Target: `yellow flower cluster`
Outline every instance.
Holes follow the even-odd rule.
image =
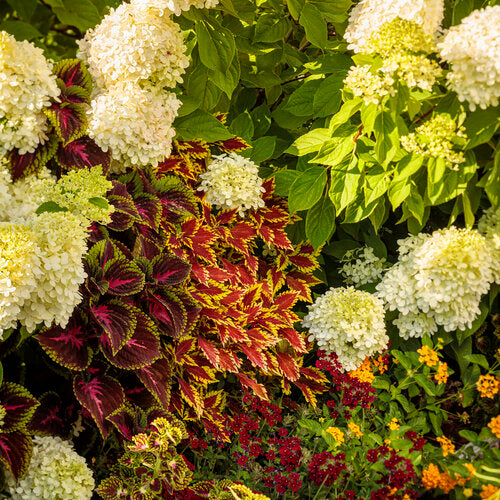
[[[366,357],[362,364],[357,369],[349,371],[348,373],[350,377],[355,378],[361,382],[365,382],[370,383],[374,380],[375,376],[373,373],[370,358]]]
[[[449,454],[455,454],[455,447],[449,438],[443,436],[441,437],[437,437],[437,440],[440,444],[442,448],[443,456],[445,457]]]
[[[480,493],[480,498],[486,500],[493,496],[493,495],[499,491],[499,487],[489,484],[485,485],[482,485],[482,490]]]
[[[428,467],[422,471],[422,484],[427,490],[439,488],[445,492],[443,493],[448,493],[454,488],[457,483],[446,471],[440,472],[439,468],[431,462]]]
[[[335,440],[336,440],[338,444],[343,443],[344,443],[344,432],[340,429],[337,427],[333,427],[333,426],[326,429],[326,432],[332,435]]]
[[[477,382],[476,387],[482,398],[494,398],[496,394],[500,393],[500,378],[492,375],[488,374],[486,375],[481,375]]]
[[[448,370],[448,366],[446,362],[439,362],[437,371],[434,376],[434,379],[439,383],[446,383],[448,379],[449,375]]]
[[[354,436],[358,437],[358,438],[363,436],[363,434],[359,426],[353,422],[351,421],[348,422],[348,427]]]
[[[389,430],[394,431],[399,429],[400,425],[397,418],[392,418],[391,422],[388,425]]]
[[[488,426],[493,434],[498,438],[500,438],[500,415],[496,416],[498,417],[491,418],[493,419],[489,422]]]
[[[437,353],[432,349],[428,346],[424,345],[424,346],[416,351],[420,354],[419,361],[424,363],[430,367],[436,366],[439,362],[439,358]]]

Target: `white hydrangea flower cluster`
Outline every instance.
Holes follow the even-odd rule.
[[[113,208],[103,208],[90,203],[88,199],[102,197],[111,187],[111,183],[105,179],[99,166],[90,170],[79,170],[65,176],[58,182],[46,170],[14,183],[10,182],[10,174],[0,169],[0,338],[6,329],[16,326],[18,320],[31,332],[41,323],[50,326],[53,322],[65,327],[74,309],[82,299],[78,289],[86,277],[83,267],[82,259],[86,252],[87,228],[91,220],[108,221]],[[45,212],[38,215],[34,212],[44,201],[54,201],[69,211],[63,212]]]
[[[59,97],[60,91],[56,83],[56,77],[52,73],[52,64],[43,56],[43,51],[27,41],[18,42],[10,34],[0,30],[0,154],[5,154],[15,148],[22,154],[33,152],[40,142],[47,140],[46,132],[47,128],[46,117],[42,109],[51,105],[51,100]]]
[[[373,294],[350,287],[346,288],[331,288],[323,295],[317,298],[313,305],[309,306],[309,311],[302,323],[304,327],[309,329],[310,335],[309,340],[316,340],[319,348],[329,353],[334,352],[345,370],[350,371],[359,368],[366,357],[382,351],[387,347],[389,339],[386,333],[384,318],[385,314],[383,302]]]
[[[8,480],[8,490],[13,500],[91,500],[95,483],[91,469],[87,465],[84,457],[77,454],[71,443],[55,436],[40,437],[36,436],[33,440],[34,444],[32,458],[26,475],[16,483],[11,476]]]
[[[493,256],[492,265],[495,283],[500,284],[500,207],[496,208],[491,207],[483,214],[478,223],[478,230],[486,239],[490,247]]]
[[[172,14],[179,14],[193,5],[197,7],[211,7],[217,4],[216,0],[134,0],[129,3],[124,3],[112,10],[95,29],[89,31],[79,43],[80,50],[78,56],[89,65],[89,70],[97,86],[89,113],[88,133],[104,151],[110,150],[112,159],[111,168],[113,172],[120,173],[128,167],[154,166],[170,155],[172,142],[175,132],[172,126],[181,103],[173,92],[164,91],[165,86],[172,88],[182,81],[182,76],[189,63],[180,26],[171,19]]]
[[[246,210],[259,208],[265,205],[261,195],[265,190],[262,185],[262,180],[258,174],[258,167],[254,162],[235,153],[213,156],[212,161],[208,164],[206,172],[200,175],[201,183],[197,190],[206,192],[206,201],[211,204],[223,209],[237,209],[240,216],[244,216]]]
[[[451,86],[456,92],[460,101],[468,101],[471,111],[478,106],[482,109],[492,106],[497,106],[500,98],[500,5],[497,5],[474,11],[458,25],[452,27],[438,44],[440,56],[451,65],[451,70],[447,76]]]
[[[169,92],[155,93],[130,84],[112,86],[92,100],[88,133],[104,151],[110,150],[114,162],[111,166],[111,170],[118,173],[126,167],[151,165],[155,166],[169,155],[171,151],[171,143],[175,133],[172,124],[176,116],[181,103],[174,94]]]
[[[374,249],[370,247],[365,247],[358,249],[348,250],[342,259],[343,264],[340,270],[340,274],[344,277],[344,281],[349,285],[353,285],[357,286],[375,282],[382,278],[385,268],[386,259],[377,257],[374,252]]]
[[[184,11],[188,10],[192,7],[200,9],[205,8],[209,9],[217,6],[220,0],[132,0],[130,3],[146,5],[153,5],[163,10],[168,11],[178,16]]]
[[[182,82],[182,76],[189,63],[180,26],[172,20],[164,10],[147,2],[124,3],[110,12],[96,28],[88,31],[83,40],[79,41],[79,57],[87,63],[92,77],[99,88],[107,88],[119,83],[128,82],[150,89],[166,87],[175,87],[177,83]]]
[[[377,72],[373,72],[370,65],[357,66],[355,65],[350,68],[346,77],[344,83],[353,93],[357,97],[362,97],[366,104],[374,103],[379,104],[386,95],[395,95],[394,81],[393,77],[389,74]]]
[[[414,132],[400,138],[401,145],[409,152],[413,152],[428,158],[444,158],[447,167],[453,170],[457,170],[459,165],[465,161],[465,157],[463,151],[454,151],[454,142],[465,141],[466,137],[464,126],[457,126],[456,122],[448,114],[437,114],[416,128]]]
[[[398,328],[400,336],[406,340],[410,339],[412,337],[420,338],[427,334],[431,336],[438,331],[438,326],[433,318],[422,312],[417,313],[399,314],[397,318],[392,323]]]
[[[436,35],[443,18],[444,0],[393,0],[389,2],[382,0],[361,0],[352,10],[344,37],[349,43],[348,48],[356,52],[364,52],[370,37],[381,29],[383,25],[398,17],[405,20],[412,21],[422,26],[425,33],[434,37]]]
[[[482,295],[487,292],[493,280],[492,254],[486,239],[476,230],[452,227],[429,234],[421,234],[399,241],[400,249],[399,261],[387,271],[382,281],[377,286],[377,294],[386,303],[388,310],[399,310],[400,316],[394,323],[402,326],[402,337],[419,337],[426,333],[432,334],[436,329],[435,325],[441,325],[446,331],[461,330],[471,326],[472,322],[480,313],[479,305]],[[434,321],[427,321],[423,318],[422,313]]]

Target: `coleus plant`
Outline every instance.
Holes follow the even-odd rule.
[[[92,80],[90,75],[82,62],[77,59],[64,59],[54,65],[54,73],[57,77],[56,81],[61,92],[58,98],[54,100],[51,106],[43,109],[50,125],[47,131],[48,140],[38,146],[33,153],[27,153],[20,155],[16,149],[9,152],[6,158],[13,180],[18,179],[47,166],[54,172],[76,168],[92,167],[100,164],[105,172],[109,166],[110,160],[110,154],[101,150],[93,140],[86,134],[87,120],[86,112],[91,100]]]
[[[116,209],[108,226],[94,225],[86,263],[87,279],[82,290],[84,298],[66,328],[54,327],[43,330],[35,337],[53,360],[72,371],[74,392],[87,415],[91,415],[104,438],[115,426],[128,439],[137,429],[136,409],[141,408],[147,412],[156,406],[173,412],[183,420],[201,420],[208,430],[223,430],[227,389],[233,384],[249,387],[261,398],[267,398],[266,384],[279,379],[287,393],[294,383],[313,404],[316,394],[325,390],[325,378],[318,369],[302,366],[302,356],[307,350],[306,339],[293,327],[298,318],[292,309],[298,300],[311,301],[310,287],[319,282],[311,273],[318,265],[310,244],[300,244],[294,249],[284,230],[289,219],[284,200],[273,196],[273,180],[265,181],[265,206],[241,220],[235,210],[214,210],[196,195],[197,178],[212,150],[228,152],[247,147],[242,140],[235,138],[210,145],[202,142],[176,143],[176,155],[162,164],[156,173],[148,169],[132,171],[118,178],[107,198]],[[182,170],[188,186],[174,174]]]
[[[10,382],[3,382],[0,387],[0,462],[11,472],[16,480],[25,473],[31,458],[33,446],[28,426],[29,422],[39,403],[25,388],[20,385]]]

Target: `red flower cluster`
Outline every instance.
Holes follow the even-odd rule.
[[[327,486],[331,485],[339,477],[342,472],[346,471],[346,467],[345,460],[346,458],[344,453],[339,453],[335,455],[327,451],[314,455],[308,467],[309,469],[309,479],[318,487],[322,485]]]
[[[353,409],[359,406],[368,409],[375,398],[375,389],[367,382],[362,382],[346,373],[338,361],[335,353],[328,354],[318,349],[318,359],[315,364],[317,368],[329,374],[331,378],[331,386],[330,393],[341,393],[341,404],[345,407]],[[329,408],[333,408],[337,406],[336,400],[330,400],[326,403]],[[332,418],[338,418],[338,412],[332,409],[331,414]],[[350,420],[350,415],[348,411],[344,411],[344,417]]]

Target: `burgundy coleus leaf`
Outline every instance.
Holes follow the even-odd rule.
[[[159,322],[163,333],[171,336],[175,338],[182,336],[184,332],[187,322],[187,313],[185,307],[176,295],[158,290],[148,298],[148,306],[150,315]]]
[[[104,354],[111,364],[119,368],[127,370],[137,369],[146,366],[150,365],[161,356],[160,351],[160,343],[154,322],[145,314],[138,310],[135,311],[137,324],[131,338],[127,340],[121,348],[115,354],[111,349],[106,337],[101,338],[101,347]]]
[[[237,376],[241,384],[245,387],[252,389],[255,394],[260,398],[268,401],[269,399],[267,391],[264,385],[260,384],[243,373],[236,373]]]
[[[103,375],[96,375],[87,381],[79,374],[74,377],[74,391],[77,398],[81,405],[89,412],[96,423],[104,439],[108,436],[111,429],[111,423],[107,421],[107,417],[120,408],[124,403],[125,397],[123,389],[117,381],[110,377]]]
[[[53,125],[58,136],[63,142],[64,146],[84,135],[87,122],[86,104],[73,104],[66,102],[54,103],[50,108],[46,108],[44,111],[52,125]]]
[[[79,314],[75,314],[70,320],[67,326],[63,328],[57,325],[43,329],[40,333],[35,336],[46,353],[57,363],[71,370],[83,370],[89,366],[92,356],[92,350],[89,345],[88,329]]]
[[[53,136],[49,138],[46,142],[38,146],[33,153],[26,153],[20,156],[16,148],[7,154],[8,165],[13,181],[35,172],[47,164],[47,163],[54,155],[58,146],[57,138]]]
[[[131,196],[127,192],[127,196],[111,195],[107,195],[108,202],[114,207],[114,211],[111,215],[111,223],[108,224],[107,227],[116,231],[124,231],[131,227],[134,223],[139,221],[140,219],[139,213],[135,205]]]
[[[197,206],[197,202],[191,189],[186,186],[181,180],[174,176],[167,175],[162,177],[154,184],[158,191],[158,195],[163,211],[162,218],[167,222],[175,223],[180,222],[188,216],[197,215],[198,211]]]
[[[4,382],[0,387],[0,406],[5,412],[1,432],[12,432],[23,428],[27,425],[39,403],[23,386],[10,382]]]
[[[104,335],[113,355],[117,353],[132,336],[135,330],[137,324],[136,309],[129,305],[117,300],[112,300],[104,303],[91,306],[92,315],[96,321],[104,331]]]
[[[219,148],[226,152],[236,152],[241,151],[250,147],[249,144],[242,139],[238,137],[233,138],[222,141],[216,142]]]
[[[162,357],[149,366],[146,366],[136,370],[136,374],[141,381],[148,390],[162,406],[164,408],[169,409],[171,390],[171,378],[172,378],[170,362],[164,357]]]
[[[18,480],[26,471],[31,459],[33,446],[31,437],[24,432],[18,431],[8,433],[0,433],[0,460],[7,469],[11,471],[15,479]]]
[[[107,263],[104,269],[104,278],[108,283],[107,293],[114,295],[121,295],[126,296],[139,293],[144,288],[145,277],[139,268],[135,263],[124,258],[118,258]]]
[[[133,408],[133,406],[129,404],[125,404],[125,405],[119,408],[106,418],[108,421],[112,422],[117,429],[126,439],[131,440],[133,435],[140,433],[142,429],[137,425],[136,418],[136,413]]]
[[[78,59],[65,59],[55,64],[54,68],[54,72],[59,79],[64,83],[66,88],[74,86],[82,87],[90,95],[92,88],[92,80],[90,74],[82,61]]]
[[[157,230],[159,226],[161,215],[161,205],[157,197],[150,194],[144,193],[134,197],[134,202],[142,223],[150,227],[155,230]]]
[[[278,331],[279,336],[285,338],[289,343],[297,354],[301,354],[307,352],[306,344],[304,339],[299,332],[292,328],[283,328]]]
[[[191,267],[189,264],[176,257],[163,254],[161,254],[152,259],[153,272],[152,276],[159,285],[175,285],[184,281],[189,275]]]
[[[51,435],[57,435],[63,438],[68,436],[70,429],[70,423],[65,412],[66,405],[63,403],[60,396],[54,392],[47,392],[40,398],[40,406],[36,409],[29,426],[30,432],[34,434]]]
[[[58,163],[61,167],[66,169],[77,168],[89,168],[97,165],[101,165],[105,173],[109,169],[110,159],[110,153],[102,151],[93,139],[85,135],[73,140],[65,145],[61,145],[57,152],[56,158]]]

